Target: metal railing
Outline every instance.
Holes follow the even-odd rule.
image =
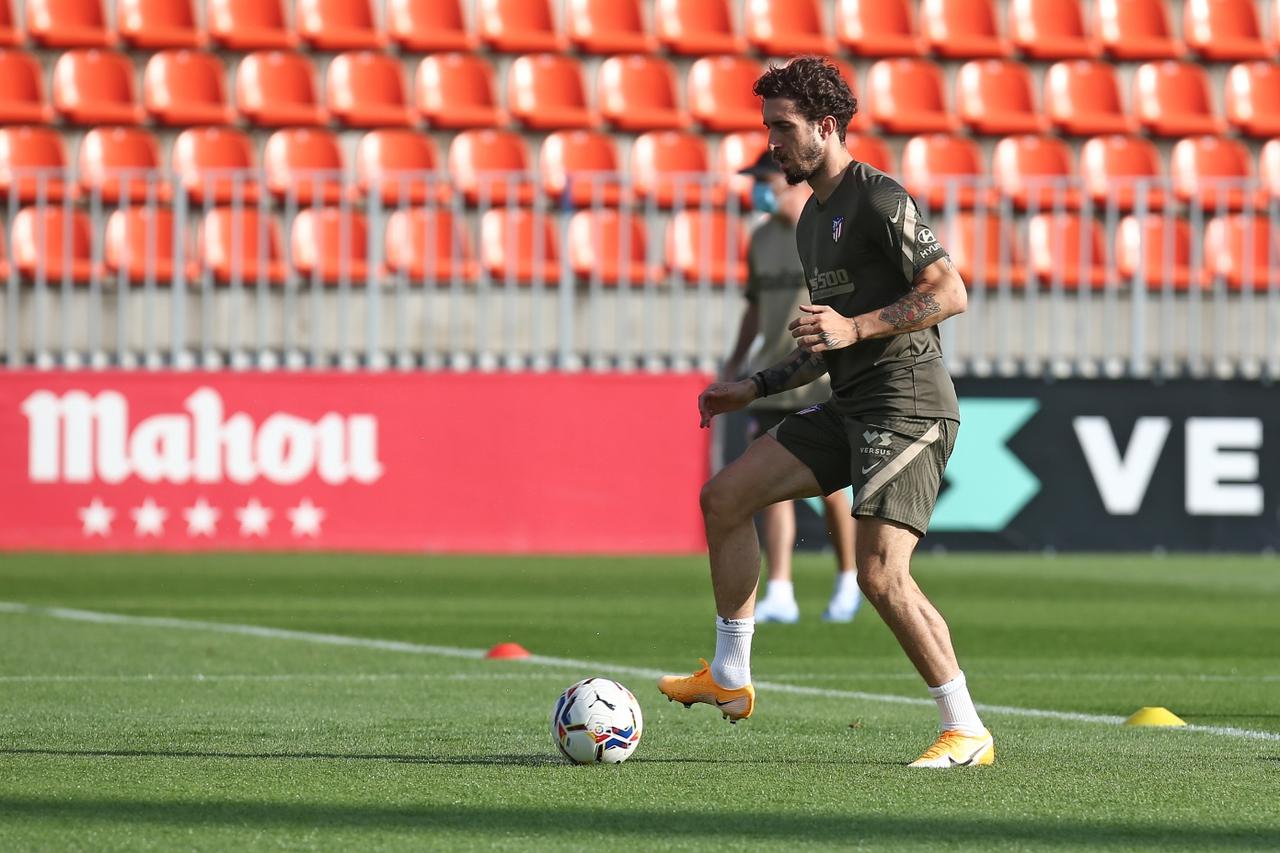
[[[105,184],[83,187],[71,173],[41,170],[6,174],[1,356],[8,367],[282,368],[713,370],[732,343],[742,306],[746,231],[752,219],[741,184],[716,175],[666,175],[654,186],[636,185],[628,175],[595,173],[549,192],[537,173],[486,174],[454,182],[437,173],[399,173],[374,180],[342,173],[307,172],[277,187],[256,171],[205,172],[196,181],[169,173],[117,173]],[[1134,181],[1096,199],[1076,181],[1050,180],[997,188],[989,181],[952,181],[914,189],[925,220],[958,264],[970,288],[969,312],[943,324],[944,352],[954,372],[983,375],[1280,377],[1280,203],[1251,181],[1222,182],[1191,198],[1161,181]]]

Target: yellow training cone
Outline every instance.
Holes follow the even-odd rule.
[[[1125,725],[1136,726],[1150,726],[1171,727],[1186,726],[1186,722],[1165,708],[1161,707],[1142,707],[1125,721]]]

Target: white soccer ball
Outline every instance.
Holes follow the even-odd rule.
[[[621,763],[633,753],[641,738],[643,722],[640,706],[633,694],[617,681],[596,677],[579,681],[565,690],[554,705],[550,721],[552,738],[559,751],[570,761],[581,764],[598,763]]]

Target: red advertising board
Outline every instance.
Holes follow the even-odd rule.
[[[696,397],[706,381],[702,375],[467,373],[276,373],[13,372],[0,374],[0,550],[342,550],[515,553],[691,553],[704,548],[697,493],[708,472],[708,435],[697,426]]]

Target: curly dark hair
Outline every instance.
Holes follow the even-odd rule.
[[[836,119],[840,141],[844,143],[848,124],[857,110],[857,100],[838,68],[823,57],[813,56],[800,56],[781,66],[773,65],[754,83],[753,93],[762,98],[785,98],[793,100],[799,113],[811,122],[818,122],[829,115]]]

